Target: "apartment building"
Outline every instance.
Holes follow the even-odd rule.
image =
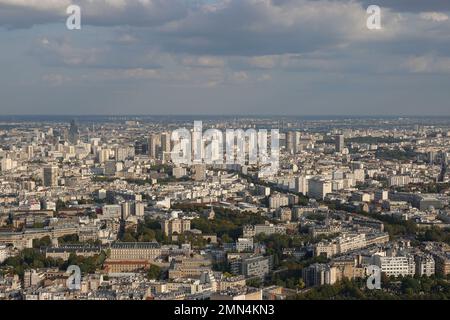
[[[416,270],[416,266],[414,260],[414,256],[407,254],[402,256],[387,256],[375,255],[373,258],[374,264],[381,268],[381,272],[386,274],[388,276],[413,276]]]
[[[302,278],[306,286],[310,287],[314,286],[318,286],[327,284],[332,285],[337,281],[337,276],[336,278],[337,271],[335,267],[331,267],[330,265],[316,263],[312,265],[303,269],[302,272]]]

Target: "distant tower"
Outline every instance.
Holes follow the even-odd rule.
[[[210,193],[210,209],[208,213],[207,211],[207,219],[210,220],[214,220],[215,218],[215,212],[213,207],[212,200],[211,191]]]
[[[440,174],[438,178],[438,182],[443,182],[445,181],[445,177],[447,172],[447,162],[443,159],[441,163],[441,170]]]
[[[157,158],[158,148],[160,146],[161,142],[161,136],[158,134],[151,134],[148,139],[148,153],[151,158]]]
[[[162,159],[165,163],[166,162],[170,160],[171,144],[171,134],[170,132],[166,132],[161,135],[161,145]]]
[[[58,167],[56,166],[47,166],[43,168],[43,182],[44,186],[49,187],[53,187],[58,185]]]
[[[340,134],[335,136],[335,146],[336,152],[337,152],[341,153],[345,147],[345,142],[344,135]]]
[[[68,134],[68,139],[71,144],[76,144],[79,138],[79,130],[75,120],[72,120],[70,124],[70,126]]]
[[[27,156],[30,161],[34,156],[34,149],[32,145],[28,145],[30,146],[27,146]]]
[[[288,131],[286,135],[286,149],[287,153],[292,154],[295,152],[295,132],[293,131]]]

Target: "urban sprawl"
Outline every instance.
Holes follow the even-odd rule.
[[[193,117],[133,117],[62,118],[0,119],[0,299],[13,300],[272,300],[295,299],[450,299],[450,176],[448,169],[450,150],[450,118],[352,118],[308,119],[280,117],[212,117],[203,119],[203,129],[279,130],[279,165],[276,171],[267,173],[258,162],[181,164],[172,161],[174,142],[171,133],[181,127],[193,131]],[[367,287],[370,265],[381,269],[381,287],[377,289]],[[236,157],[248,155],[247,140],[233,147]],[[74,275],[67,271],[70,266],[77,266],[81,272],[76,286],[68,279]],[[213,142],[204,140],[204,147]]]

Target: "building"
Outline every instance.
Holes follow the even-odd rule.
[[[230,300],[237,300],[246,301],[244,300],[255,301],[262,300],[262,289],[243,287],[245,288],[231,288],[224,291],[220,291],[216,292],[211,295],[210,300],[219,300],[223,301]],[[236,310],[245,310],[246,305],[232,305],[232,309],[236,312],[244,312]]]
[[[133,207],[134,215],[139,217],[143,217],[145,213],[145,204],[142,202],[134,202]]]
[[[337,276],[336,268],[326,264],[315,263],[310,266],[303,269],[302,272],[302,278],[306,286],[311,287],[313,286],[330,285],[334,284],[337,280]]]
[[[414,256],[416,266],[415,273],[416,275],[423,276],[423,275],[430,276],[435,274],[435,261],[432,255],[428,254],[418,254]]]
[[[304,195],[308,194],[308,179],[304,176],[300,176],[295,179],[295,192],[301,193]]]
[[[104,163],[110,159],[110,150],[108,149],[102,149],[98,150],[98,162],[100,163]]]
[[[363,248],[367,246],[366,235],[362,233],[360,234],[344,234],[331,240],[327,240],[321,241],[314,245],[314,253],[316,257],[322,255],[328,258],[338,254],[342,254],[350,251]]]
[[[414,260],[414,256],[407,254],[402,256],[388,256],[374,255],[373,260],[375,265],[381,268],[381,272],[385,273],[388,276],[413,276],[416,270],[416,266]]]
[[[246,238],[253,237],[256,235],[261,234],[261,233],[266,235],[277,234],[286,234],[286,229],[284,226],[280,226],[268,223],[267,221],[265,224],[256,225],[252,226],[250,225],[244,226],[243,231],[243,237]]]
[[[448,252],[440,252],[434,254],[435,264],[435,273],[442,276],[442,275],[446,275],[450,274],[450,253]]]
[[[6,246],[7,245],[0,245],[0,264],[4,262],[8,257],[8,250]]]
[[[344,150],[345,146],[345,140],[344,135],[340,134],[335,136],[335,150],[340,153]]]
[[[152,261],[156,259],[161,256],[162,251],[161,247],[158,243],[154,242],[117,242],[112,244],[110,250],[110,260],[126,260],[124,261],[143,260]]]
[[[411,182],[411,178],[409,176],[403,175],[401,176],[393,176],[389,177],[388,182],[390,187],[393,186],[403,186],[407,185]]]
[[[172,175],[176,178],[178,179],[186,176],[187,175],[187,171],[186,168],[182,167],[174,167],[172,170]]]
[[[346,256],[341,256],[333,259],[330,265],[336,268],[336,277],[337,281],[344,279],[344,278],[349,279],[361,278],[365,277],[366,273],[365,267],[361,263],[361,256],[350,255]]]
[[[170,161],[171,157],[171,134],[170,132],[166,132],[161,135],[161,144],[162,160],[165,162]]]
[[[287,196],[280,194],[276,194],[269,197],[269,208],[272,209],[277,209],[281,207],[288,206],[289,204],[289,199]]]
[[[34,149],[33,145],[29,145],[28,147],[27,145],[27,156],[28,160],[31,160],[34,156]]]
[[[102,208],[102,213],[104,218],[114,218],[118,219],[122,217],[122,206],[120,205],[104,205]]]
[[[319,200],[323,200],[327,194],[331,193],[332,191],[332,185],[331,181],[324,180],[319,178],[313,178],[308,181],[308,196],[315,199]]]
[[[75,120],[72,120],[70,124],[70,126],[68,134],[68,139],[71,144],[75,144],[78,142],[79,136],[79,130]]]
[[[172,260],[169,270],[169,279],[190,278],[200,278],[204,272],[210,273],[212,266],[211,260],[202,256],[196,256],[188,257],[178,257]]]
[[[206,165],[204,164],[196,164],[192,166],[193,172],[193,174],[192,179],[196,181],[204,181],[206,178]]]
[[[221,278],[217,280],[218,284],[218,291],[224,291],[228,290],[232,288],[240,287],[244,287],[246,286],[246,282],[245,277],[241,275],[240,276],[224,277],[223,274]]]
[[[121,218],[125,220],[131,215],[132,211],[132,203],[128,201],[127,202],[123,202],[121,205]]]
[[[38,273],[36,270],[32,269],[30,270],[26,270],[24,273],[24,287],[27,288],[35,286],[38,286],[44,279],[44,274],[42,273]]]
[[[295,150],[295,132],[293,131],[288,131],[286,134],[286,152],[290,154],[294,154]]]
[[[43,169],[43,183],[45,187],[53,187],[58,186],[58,167],[56,166],[45,166]]]
[[[12,160],[12,159],[8,157],[4,157],[6,158],[1,159],[0,164],[0,168],[2,172],[8,171],[14,168],[17,164],[17,162]]]
[[[385,190],[378,190],[375,192],[374,199],[376,201],[382,201],[389,200],[389,192]]]
[[[254,277],[263,278],[268,275],[271,269],[272,261],[271,262],[272,256],[255,256],[253,257],[247,257],[242,259],[241,270],[242,275],[246,277]]]
[[[254,248],[254,243],[253,238],[238,238],[238,239],[235,245],[236,247],[236,251],[239,252],[252,252]]]
[[[161,143],[161,136],[158,134],[151,134],[148,139],[148,153],[151,158],[157,158],[158,154],[158,149]]]
[[[277,210],[277,214],[279,218],[282,222],[288,222],[292,220],[292,210],[288,207],[282,207]]]
[[[174,234],[181,234],[191,229],[191,221],[190,219],[178,218],[169,218],[171,219],[167,219],[162,222],[162,227],[163,231],[166,236],[171,236]]]
[[[114,176],[116,173],[117,168],[116,165],[116,161],[114,160],[107,160],[104,165],[105,172],[104,170],[105,175],[110,176]]]
[[[59,258],[65,261],[67,261],[72,253],[78,256],[88,257],[92,257],[101,253],[101,247],[94,246],[72,245],[66,245],[68,246],[54,247],[50,247],[45,249],[45,254],[46,258],[52,258],[57,259]]]

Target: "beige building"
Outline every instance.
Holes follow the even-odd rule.
[[[162,225],[163,231],[166,236],[171,236],[174,234],[181,234],[191,229],[191,222],[189,219],[177,218],[170,218],[172,219],[167,219],[163,221]]]
[[[110,249],[110,259],[113,260],[150,260],[154,260],[161,256],[162,249],[158,243],[154,242],[139,242],[119,243],[119,242],[113,244]]]
[[[207,258],[200,256],[196,256],[194,257],[180,257],[173,260],[169,269],[169,279],[188,278],[199,278],[203,272],[207,272],[211,271],[211,260]]]

